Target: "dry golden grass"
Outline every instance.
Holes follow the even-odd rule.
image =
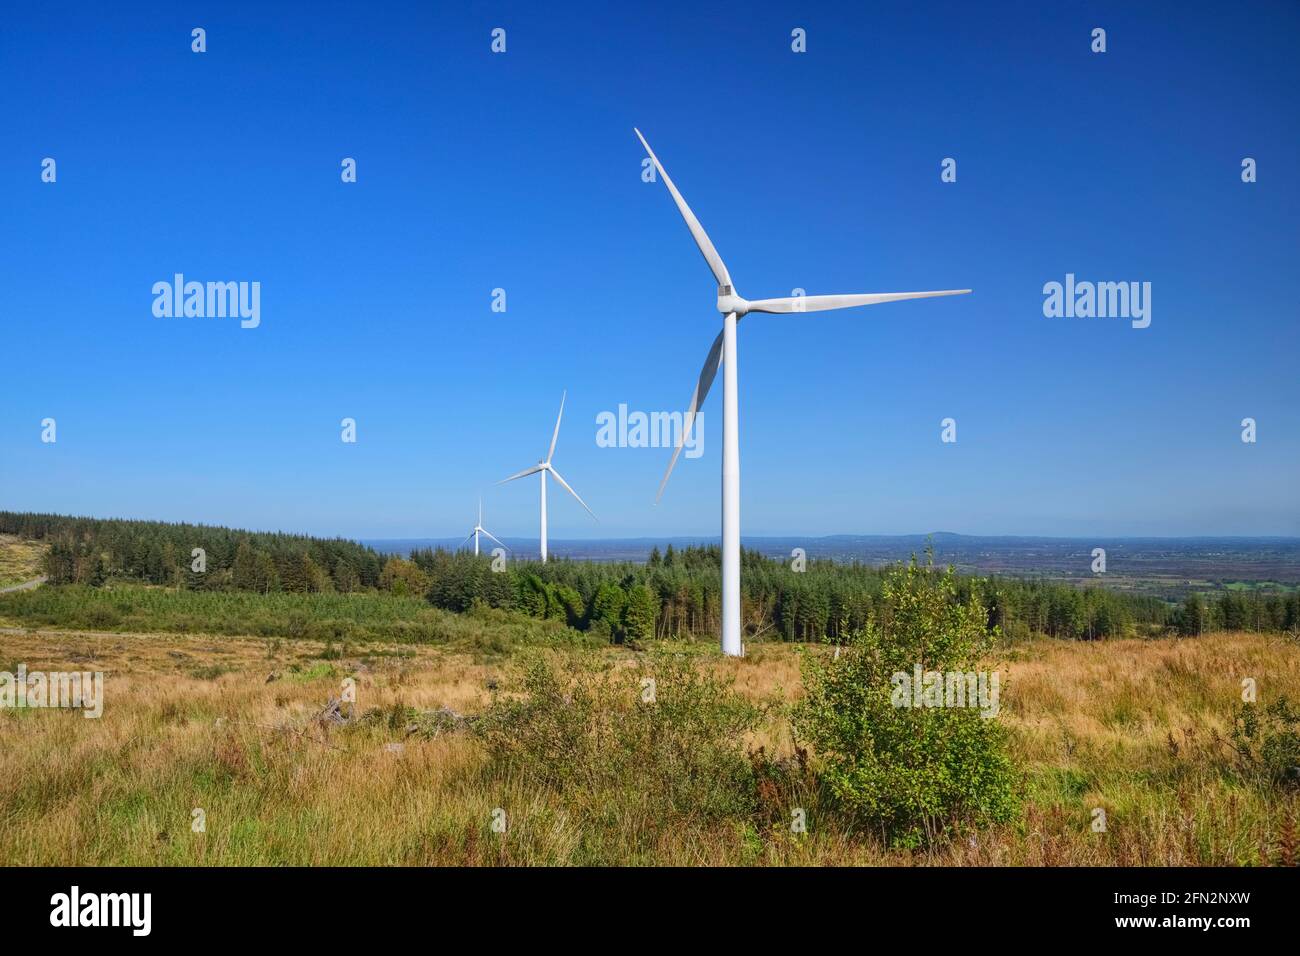
[[[0,534],[0,588],[22,583],[36,578],[41,574],[40,563],[45,547],[42,543],[21,539],[12,535]]]
[[[0,863],[29,865],[332,864],[456,865],[609,863],[714,864],[1252,864],[1277,861],[1295,853],[1296,797],[1259,789],[1237,778],[1225,743],[1243,677],[1255,677],[1262,702],[1285,693],[1300,700],[1300,648],[1280,637],[1224,633],[1186,640],[1027,643],[1003,651],[1001,704],[1025,778],[1026,805],[1022,820],[967,842],[917,854],[886,850],[869,834],[853,834],[814,816],[806,837],[746,822],[669,828],[624,807],[614,819],[518,781],[488,776],[479,743],[462,733],[410,739],[379,721],[360,726],[322,727],[312,718],[348,675],[356,676],[359,710],[396,704],[477,713],[508,678],[512,662],[484,663],[452,650],[411,645],[369,646],[361,657],[325,661],[322,644],[201,636],[94,634],[0,630],[0,669],[105,671],[105,714],[97,721],[63,710],[0,711]],[[761,644],[740,662],[699,654],[699,662],[734,677],[737,688],[752,698],[793,700],[799,692],[799,647]],[[789,728],[779,716],[753,741],[779,751],[790,748]],[[492,812],[506,809],[508,833],[492,832]],[[1107,832],[1091,831],[1093,808],[1106,810]],[[206,832],[191,831],[192,810],[206,814]],[[631,661],[629,651],[600,651],[616,661]]]

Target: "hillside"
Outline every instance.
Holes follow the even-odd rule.
[[[41,563],[45,550],[45,545],[41,542],[23,539],[15,535],[0,533],[0,589],[20,584],[34,579],[42,574]]]
[[[719,631],[721,608],[720,550],[714,546],[652,548],[646,561],[531,561],[518,555],[476,556],[463,550],[418,549],[401,558],[353,541],[197,525],[0,512],[0,532],[40,541],[48,549],[41,567],[52,585],[82,586],[74,600],[70,593],[32,595],[0,602],[0,612],[48,623],[66,622],[99,626],[122,618],[123,602],[109,592],[122,584],[163,585],[174,598],[150,597],[167,620],[196,616],[218,632],[241,626],[221,620],[239,602],[217,596],[239,593],[306,595],[386,594],[427,600],[436,607],[459,613],[480,604],[564,624],[599,641],[618,643],[670,638],[709,639]],[[1103,573],[1081,581],[967,573],[961,580],[962,597],[975,596],[987,613],[988,624],[1014,640],[1037,635],[1090,639],[1228,630],[1293,632],[1300,627],[1300,591],[1268,587],[1211,587],[1188,590],[1180,604],[1138,591]],[[744,640],[842,641],[869,622],[886,623],[881,587],[892,563],[874,565],[801,554],[773,557],[749,548],[742,555],[741,626]],[[347,601],[298,601],[294,616],[280,615],[280,621],[311,619],[291,636],[358,636]],[[137,623],[139,629],[190,629],[186,623]]]
[[[666,552],[645,564],[559,561],[491,571],[490,559],[434,551],[384,559],[369,586],[252,590],[186,573],[150,582],[147,563],[175,528],[78,520],[77,535],[51,524],[52,547],[66,547],[88,579],[0,595],[0,659],[33,671],[103,673],[99,719],[51,709],[0,707],[0,819],[6,820],[6,864],[139,865],[857,864],[1244,865],[1296,863],[1300,797],[1294,783],[1300,643],[1280,630],[1214,632],[1213,615],[1274,606],[1230,591],[1198,612],[1196,631],[1137,618],[1164,605],[1065,585],[962,577],[921,566],[886,571],[814,559],[802,573],[753,552],[745,554],[752,639],[742,660],[718,657],[708,594],[716,594],[716,553],[708,548]],[[918,780],[927,800],[945,793],[946,811],[924,815],[925,832],[886,829],[884,811],[847,803],[833,761],[809,736],[809,702],[825,692],[822,674],[870,663],[881,650],[918,663],[942,652],[960,672],[998,675],[996,722],[966,710],[873,715],[873,735],[904,718],[904,743],[914,731],[940,735],[885,759],[884,794]],[[208,539],[294,570],[317,542],[207,528]],[[19,579],[39,570],[42,543],[0,538],[0,556]],[[855,725],[887,683],[855,683],[833,709]],[[986,798],[1002,786],[1007,805],[981,820],[964,801]],[[843,609],[833,648],[826,645],[830,606]],[[953,649],[960,634],[974,635],[971,657]],[[1259,703],[1242,703],[1245,683],[1258,690]],[[994,749],[971,750],[984,733]]]
[[[6,822],[4,863],[22,865],[231,865],[764,864],[1233,865],[1296,862],[1297,796],[1252,783],[1229,742],[1241,675],[1258,675],[1266,694],[1300,696],[1300,649],[1285,639],[1236,633],[1181,640],[1033,643],[1005,654],[1002,706],[1013,755],[1023,764],[1026,805],[1018,820],[927,851],[893,850],[838,818],[817,791],[794,777],[767,791],[760,805],[706,817],[689,814],[669,824],[634,808],[648,795],[624,794],[613,804],[591,803],[580,785],[557,790],[517,777],[498,777],[477,737],[423,715],[481,713],[500,694],[518,689],[520,659],[425,645],[375,644],[346,653],[318,642],[160,634],[0,633],[0,660],[24,660],[33,668],[105,671],[104,716],[97,721],[51,712],[0,712],[0,815]],[[800,696],[799,648],[774,644],[738,661],[688,654],[688,658],[734,684],[749,701],[787,703]],[[324,724],[316,717],[349,675],[356,680],[359,721]],[[788,721],[778,706],[747,743],[782,757],[791,753]],[[617,670],[641,667],[641,656],[613,648],[594,653]],[[790,833],[791,808],[807,810],[808,833]],[[491,828],[497,809],[508,815],[508,833]],[[205,833],[191,831],[194,810],[205,813]],[[1097,809],[1105,812],[1106,831],[1094,832]]]

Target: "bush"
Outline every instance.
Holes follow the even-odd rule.
[[[612,819],[657,821],[656,826],[687,818],[702,820],[752,814],[756,808],[754,772],[742,738],[758,726],[764,711],[740,697],[728,684],[697,669],[685,659],[662,652],[633,667],[614,667],[572,654],[558,664],[537,658],[524,669],[520,699],[498,699],[475,726],[490,756],[490,771],[503,779],[519,775],[530,786],[547,787],[563,797],[577,813]]]
[[[1294,788],[1300,785],[1300,712],[1293,708],[1286,697],[1281,698],[1264,708],[1253,702],[1240,704],[1236,710],[1232,739],[1242,768],[1261,782],[1273,786]]]
[[[93,629],[108,630],[121,626],[122,618],[118,611],[111,607],[92,607],[86,611],[84,618],[86,625]]]
[[[951,837],[965,830],[1011,819],[1017,806],[1016,775],[1007,752],[1005,729],[972,707],[896,706],[900,673],[911,680],[917,663],[923,672],[973,672],[997,634],[987,630],[987,614],[976,598],[960,602],[952,569],[942,573],[914,562],[889,573],[883,588],[883,624],[870,620],[849,638],[847,651],[837,659],[805,657],[804,674],[807,696],[795,713],[796,732],[812,744],[833,799],[858,823],[876,829],[894,846],[915,847]]]

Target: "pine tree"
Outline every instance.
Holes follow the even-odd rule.
[[[263,593],[269,593],[282,589],[276,565],[270,555],[264,552],[258,552],[254,559],[254,590]]]
[[[342,593],[350,593],[358,590],[361,586],[359,576],[354,568],[346,561],[340,558],[335,565],[333,577],[335,590]]]
[[[66,584],[75,581],[76,565],[75,553],[72,547],[64,542],[58,541],[51,545],[44,557],[44,570],[50,584]]]
[[[1198,635],[1202,633],[1204,625],[1205,611],[1202,601],[1199,595],[1193,592],[1187,596],[1180,611],[1177,626],[1179,633],[1185,635]]]
[[[257,586],[257,578],[256,555],[247,541],[241,541],[237,549],[233,564],[233,584],[236,589],[251,591],[260,590]]]
[[[562,612],[567,625],[572,628],[581,629],[586,626],[586,608],[580,593],[572,587],[565,585],[560,585],[554,589],[555,598]]]
[[[589,618],[591,622],[603,622],[608,629],[611,638],[616,641],[622,641],[623,615],[626,599],[626,595],[622,588],[611,582],[601,582],[592,598]]]
[[[643,584],[637,584],[630,590],[623,616],[623,624],[626,640],[633,642],[648,640],[654,636],[656,619],[656,604],[653,593]]]

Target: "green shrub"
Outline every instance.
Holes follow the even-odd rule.
[[[115,628],[121,625],[122,621],[121,615],[115,608],[102,606],[88,609],[83,618],[87,626],[95,629],[106,630]]]
[[[1252,702],[1239,704],[1235,716],[1232,741],[1242,767],[1249,775],[1268,785],[1294,788],[1300,785],[1300,714],[1284,695],[1264,708]]]
[[[490,755],[490,771],[501,778],[519,775],[530,785],[550,788],[578,812],[613,818],[654,820],[658,825],[685,818],[700,820],[752,814],[756,808],[754,770],[745,750],[744,736],[758,726],[764,710],[746,701],[729,685],[677,655],[659,653],[632,667],[617,667],[569,654],[559,663],[536,658],[524,668],[520,698],[499,698],[475,726]]]
[[[537,620],[516,612],[475,605],[466,614],[454,614],[431,606],[423,599],[398,597],[387,593],[272,593],[193,591],[124,585],[108,588],[69,585],[0,594],[0,617],[12,618],[32,626],[76,627],[103,630],[251,635],[267,638],[307,639],[353,645],[369,642],[452,643],[478,648],[490,643],[498,652],[507,652],[517,644],[564,645],[587,644],[585,636],[557,621]]]
[[[195,668],[190,672],[192,677],[199,680],[215,681],[223,675],[231,671],[230,667],[220,664],[210,664]]]
[[[837,804],[858,824],[875,829],[894,846],[915,847],[953,837],[964,830],[1011,819],[1017,806],[1016,775],[1008,755],[1005,729],[973,707],[897,707],[895,674],[913,675],[917,663],[923,672],[973,672],[997,633],[987,631],[987,613],[975,598],[960,602],[952,569],[942,573],[914,562],[889,573],[883,587],[883,625],[872,621],[851,636],[846,650],[838,659],[808,655],[803,668],[807,696],[795,713],[796,732],[811,743],[820,763],[819,771]]]
[[[285,676],[288,681],[305,683],[323,679],[337,677],[339,673],[329,661],[317,661],[304,668],[301,664],[292,664]]]

